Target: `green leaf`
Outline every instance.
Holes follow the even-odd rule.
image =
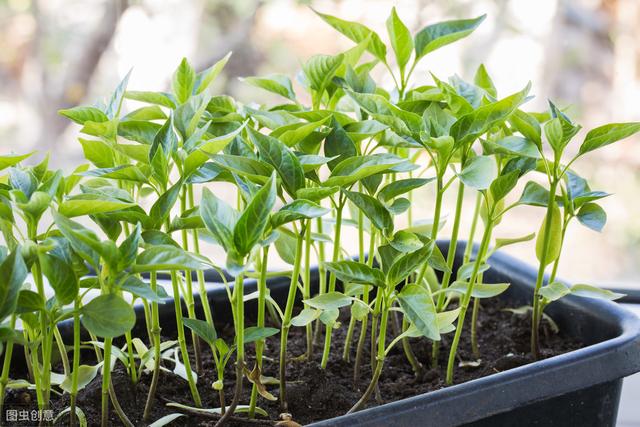
[[[105,294],[93,299],[88,303],[83,306],[80,310],[82,316],[81,321],[84,327],[90,332],[99,337],[108,338],[113,338],[121,336],[132,329],[135,324],[136,317],[132,307],[120,297],[114,294]]]
[[[232,53],[233,52],[228,52],[225,56],[210,67],[197,74],[195,81],[193,92],[194,95],[198,95],[207,89],[210,85],[217,77],[220,73],[228,61]]]
[[[2,170],[15,165],[33,155],[35,151],[30,153],[21,155],[13,154],[4,155],[0,156],[0,170]]]
[[[174,100],[172,95],[166,93],[160,92],[136,91],[127,91],[125,94],[125,98],[142,102],[147,103],[164,106],[171,109],[177,108]]]
[[[142,144],[149,145],[153,144],[156,135],[162,126],[153,122],[134,120],[119,122],[117,131],[118,135],[125,139],[138,142]],[[148,153],[144,161],[148,163]],[[145,150],[149,150],[148,146]]]
[[[37,293],[33,291],[26,289],[21,289],[18,295],[17,304],[15,310],[15,314],[22,314],[45,310],[45,303],[42,297]]]
[[[97,270],[99,266],[100,253],[95,249],[100,245],[100,241],[95,233],[76,222],[69,219],[55,211],[52,211],[54,221],[58,229],[69,242],[75,252],[85,260],[91,264]]]
[[[313,133],[318,128],[323,125],[333,117],[329,115],[324,118],[317,121],[306,123],[299,123],[283,126],[273,131],[270,136],[278,139],[283,142],[286,146],[291,147],[298,145]]]
[[[454,139],[457,146],[464,145],[472,142],[495,126],[505,121],[525,100],[531,86],[530,82],[523,90],[505,98],[487,105],[482,106],[460,117],[451,127],[450,134]]]
[[[424,130],[424,121],[420,115],[402,109],[388,101],[385,97],[377,94],[359,93],[347,89],[345,92],[362,108],[371,114],[378,121],[390,126],[398,135],[416,135]]]
[[[621,298],[625,296],[624,294],[614,292],[606,289],[602,289],[591,285],[585,284],[577,284],[570,287],[570,294],[583,297],[611,300],[615,300]]]
[[[327,55],[316,55],[311,57],[303,66],[303,71],[307,78],[311,88],[321,95],[328,86],[344,59],[344,55],[340,54],[335,56]]]
[[[83,139],[79,137],[79,141],[82,146],[84,157],[89,161],[99,168],[108,168],[114,166],[113,152],[111,148],[107,143],[100,141]]]
[[[281,331],[278,329],[271,327],[255,327],[249,327],[244,329],[244,340],[245,344],[265,339],[274,335]]]
[[[78,106],[68,109],[63,109],[58,111],[59,114],[71,120],[76,123],[83,125],[88,121],[95,122],[105,122],[109,120],[109,119],[105,113],[97,108],[88,106]]]
[[[550,303],[559,299],[570,293],[570,289],[562,283],[557,281],[553,282],[540,288],[539,294],[544,298],[546,303]]]
[[[196,76],[195,72],[185,57],[184,57],[176,70],[172,78],[172,89],[179,103],[182,104],[186,102],[193,92],[195,84]]]
[[[445,21],[427,26],[415,35],[415,44],[416,58],[420,58],[425,55],[442,47],[465,37],[472,33],[482,22],[487,15],[483,15],[473,19],[457,20]]]
[[[614,123],[601,126],[591,130],[586,136],[584,141],[580,147],[579,154],[582,155],[586,153],[626,138],[640,131],[640,123],[636,122],[629,123]]]
[[[520,171],[518,170],[514,170],[506,174],[501,175],[492,182],[490,186],[490,192],[493,198],[493,202],[496,203],[501,200],[504,199],[515,186],[518,180]]]
[[[256,76],[241,78],[241,80],[251,85],[268,91],[282,96],[295,102],[296,101],[296,97],[291,81],[288,76],[280,74],[272,74],[262,77],[258,77]]]
[[[386,25],[390,41],[396,57],[400,70],[404,70],[404,69],[410,58],[414,46],[412,37],[410,31],[397,15],[396,8],[393,7],[390,15],[386,22]]]
[[[85,387],[95,379],[102,364],[101,363],[96,365],[79,365],[77,375],[77,386],[76,391],[84,389]],[[59,385],[62,390],[68,393],[73,393],[72,378],[71,373],[70,375],[66,376],[63,382]]]
[[[232,142],[236,136],[240,134],[246,124],[243,124],[231,132],[205,141],[194,147],[188,147],[194,149],[187,157],[184,162],[184,175],[189,175],[194,172],[203,164],[207,161],[209,157],[220,152]]]
[[[385,236],[390,236],[393,231],[394,225],[393,219],[389,211],[380,201],[373,197],[363,193],[344,190],[343,191],[345,195],[357,208],[361,210],[374,226],[383,232]]]
[[[421,187],[434,180],[434,178],[408,178],[394,181],[382,188],[379,192],[377,196],[382,202],[388,202],[392,199],[400,195]]]
[[[172,245],[156,245],[148,248],[139,255],[136,260],[136,264],[131,267],[133,272],[155,271],[172,270],[204,270],[211,267],[211,263],[203,257],[186,251]]]
[[[121,109],[122,103],[131,72],[131,69],[119,83],[111,97],[105,111],[109,119],[113,119],[119,116]]]
[[[555,153],[561,153],[564,147],[564,142],[565,140],[563,132],[563,128],[562,123],[559,118],[554,118],[547,122],[544,127],[544,131],[546,139],[549,144],[553,149]]]
[[[472,292],[472,297],[477,298],[492,298],[504,292],[511,285],[508,283],[498,283],[494,284],[482,283],[475,283]],[[454,292],[464,294],[467,292],[468,282],[464,281],[455,281],[450,287],[445,290],[448,292]]]
[[[211,232],[218,243],[228,252],[233,248],[233,231],[238,220],[239,216],[238,212],[223,201],[215,196],[209,189],[204,188],[200,208],[200,215],[207,229]]]
[[[322,310],[333,310],[338,309],[342,307],[350,305],[353,298],[345,295],[339,292],[326,292],[328,293],[321,294],[309,299],[305,299],[304,303],[314,308]]]
[[[93,215],[108,212],[112,212],[134,206],[133,203],[116,200],[105,200],[103,196],[88,193],[74,196],[61,203],[58,208],[60,213],[61,214],[68,218],[85,215]]]
[[[149,183],[149,178],[138,166],[132,165],[121,165],[111,168],[105,168],[89,170],[78,174],[82,176],[89,176],[107,178],[111,179],[144,183]]]
[[[47,277],[50,286],[54,289],[57,300],[63,305],[69,304],[74,301],[78,294],[79,287],[76,275],[73,266],[68,263],[64,260],[50,254],[40,254],[39,258],[43,274]]]
[[[271,224],[274,229],[284,224],[302,219],[307,219],[320,217],[330,212],[330,210],[308,200],[298,199],[284,206],[277,212],[272,215],[271,220]]]
[[[542,148],[541,135],[541,130],[539,122],[531,115],[521,110],[517,109],[509,118],[511,125],[525,137],[535,143],[539,150]]]
[[[248,131],[251,141],[257,148],[260,154],[260,157],[274,167],[281,179],[285,188],[290,195],[294,197],[297,190],[305,187],[304,171],[296,155],[283,143],[277,139],[266,135],[249,128]]]
[[[603,228],[606,223],[607,217],[606,213],[602,207],[595,203],[586,203],[578,210],[577,217],[580,223],[589,228],[595,231],[601,232]]]
[[[309,308],[304,308],[299,314],[291,319],[291,325],[296,327],[300,327],[305,326],[318,318],[323,311],[315,309]]]
[[[165,155],[169,155],[174,152],[178,144],[178,137],[174,129],[174,117],[172,113],[169,119],[165,121],[164,125],[160,128],[155,136],[149,152],[149,159],[152,164],[157,151],[161,147]]]
[[[440,341],[440,336],[437,318],[437,313],[435,305],[429,293],[424,287],[415,284],[411,284],[403,287],[402,291],[398,295],[398,299],[404,313],[415,327],[427,338],[436,341]]]
[[[551,211],[551,220],[549,224],[547,222],[547,217],[546,215],[540,228],[536,242],[536,255],[538,260],[542,262],[542,257],[544,249],[544,233],[548,226],[549,230],[549,241],[544,261],[546,266],[547,265],[555,261],[560,255],[562,244],[562,214],[557,204],[553,204]]]
[[[165,292],[161,286],[158,286],[158,293],[154,292],[150,285],[139,278],[135,276],[129,276],[122,285],[121,289],[132,294],[133,296],[142,298],[146,301],[151,302],[164,303],[163,299]],[[161,292],[164,295],[160,295]]]
[[[149,425],[149,427],[163,427],[171,423],[180,417],[185,416],[185,414],[179,413],[174,413],[163,416]]]
[[[387,274],[387,283],[394,287],[415,271],[427,261],[433,249],[433,244],[429,243],[420,249],[404,255],[396,259],[391,266]]]
[[[0,322],[13,313],[16,307],[19,291],[28,273],[27,267],[20,252],[20,248],[17,248],[4,259],[0,265]]]
[[[266,182],[273,172],[273,168],[270,164],[263,161],[237,155],[230,155],[218,154],[211,157],[216,164],[223,168],[243,177],[249,178],[253,181],[261,183],[266,183]]]
[[[474,78],[474,84],[478,87],[485,90],[488,94],[495,98],[497,95],[497,91],[493,82],[484,65],[485,64],[480,64],[476,71]]]
[[[182,181],[179,181],[161,195],[154,203],[150,209],[149,216],[153,227],[148,227],[159,229],[167,218],[169,217],[170,213],[178,198],[183,185]]]
[[[376,154],[353,157],[348,158],[342,161],[335,166],[330,176],[322,185],[326,187],[336,186],[347,187],[367,177],[387,170],[402,163],[402,159],[386,153],[384,154]]]
[[[497,250],[503,247],[517,243],[529,241],[534,239],[536,235],[535,233],[531,233],[522,237],[512,238],[496,238],[495,243],[494,250]]]
[[[479,190],[484,190],[489,188],[491,184],[496,178],[498,174],[498,171],[495,159],[489,156],[477,156],[470,159],[463,167],[459,175],[460,180],[467,186]]]
[[[528,181],[518,202],[520,204],[542,207],[546,207],[548,205],[549,197],[549,191],[536,182]]]
[[[207,343],[211,346],[215,345],[215,342],[217,338],[217,333],[214,327],[205,321],[197,319],[185,318],[183,320],[184,325],[186,326],[194,332]]]
[[[535,159],[540,158],[540,154],[535,143],[526,138],[512,135],[501,139],[490,145],[496,153],[522,156]]]
[[[364,25],[356,22],[347,21],[330,15],[324,14],[314,11],[314,12],[335,29],[356,43],[360,43],[369,38],[369,43],[366,49],[370,52],[378,59],[382,62],[386,64],[386,47],[378,35],[373,31]]]
[[[375,286],[384,288],[386,285],[385,276],[380,270],[370,267],[366,264],[354,261],[346,260],[335,262],[325,262],[324,265],[328,271],[332,272],[338,279],[345,283],[361,284]]]
[[[420,249],[423,245],[423,243],[417,235],[411,232],[404,230],[400,230],[394,234],[393,239],[389,241],[389,244],[396,250],[403,253],[410,252]]]
[[[242,256],[246,256],[261,239],[266,228],[269,222],[269,217],[275,203],[276,197],[276,183],[275,174],[273,174],[267,183],[259,190],[248,204],[236,222],[233,232],[233,240],[236,251]]]
[[[357,156],[358,152],[355,144],[345,130],[334,117],[331,123],[331,130],[325,140],[323,147],[325,156],[335,158],[328,163],[329,170],[333,170],[337,164],[350,157]]]

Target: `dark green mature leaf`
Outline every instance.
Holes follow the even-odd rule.
[[[387,283],[394,286],[402,281],[416,270],[427,261],[433,249],[433,243],[431,242],[420,249],[396,258],[387,273]]]
[[[391,182],[380,190],[377,196],[379,199],[385,203],[402,194],[406,193],[423,186],[435,179],[436,178],[409,178]]]
[[[213,194],[209,189],[204,188],[200,208],[200,215],[207,228],[213,235],[217,242],[228,252],[234,247],[233,238],[233,231],[238,220],[239,216],[238,212]]]
[[[205,321],[197,319],[186,318],[182,320],[186,326],[194,332],[208,344],[211,346],[215,345],[215,342],[217,338],[217,333],[214,327]]]
[[[58,111],[58,113],[76,123],[83,125],[88,121],[97,122],[104,122],[110,120],[104,112],[97,108],[88,106],[78,106],[68,109],[63,109]]]
[[[331,126],[332,130],[327,136],[323,145],[325,157],[336,157],[327,164],[330,170],[334,169],[336,165],[347,158],[356,156],[358,154],[356,145],[339,122],[335,118],[332,118]]]
[[[135,314],[131,306],[120,297],[114,294],[105,294],[93,299],[81,308],[81,321],[84,327],[89,331],[99,337],[110,338],[114,338],[122,335],[131,330],[135,324]]]
[[[373,31],[364,25],[356,22],[347,21],[330,15],[320,13],[316,11],[314,12],[335,29],[356,43],[360,43],[368,39],[370,39],[366,49],[373,54],[378,59],[384,63],[386,60],[386,47],[378,35]]]
[[[179,181],[161,195],[152,206],[149,212],[150,221],[154,228],[159,229],[167,218],[169,217],[171,210],[175,204],[180,194],[183,182]]]
[[[267,183],[259,190],[248,204],[238,219],[233,230],[233,240],[236,251],[242,256],[246,256],[261,239],[266,228],[269,222],[269,217],[275,203],[276,197],[276,183],[275,174],[273,174]]]
[[[136,276],[130,275],[121,286],[121,290],[131,293],[134,297],[139,297],[147,301],[152,302],[164,303],[163,298],[167,298],[166,291],[160,286],[158,286],[158,293],[154,292],[150,285]],[[161,292],[164,295],[160,295]]]
[[[493,202],[496,203],[506,197],[509,193],[516,185],[519,177],[519,170],[514,170],[506,174],[501,175],[491,183],[490,188],[490,192],[493,198]]]
[[[374,226],[383,232],[385,236],[390,236],[393,231],[394,224],[392,215],[388,210],[380,201],[373,197],[363,193],[344,190],[345,195],[357,208],[361,210]]]
[[[451,126],[450,133],[458,146],[473,142],[477,138],[485,133],[494,126],[503,122],[525,101],[531,86],[530,82],[523,90],[500,100],[478,108],[462,116]]]
[[[413,39],[409,30],[401,20],[397,14],[395,6],[393,7],[390,15],[386,22],[386,25],[390,41],[395,54],[400,69],[403,71],[410,58],[413,48],[414,48]]]
[[[69,242],[75,252],[96,269],[98,269],[99,265],[100,254],[95,248],[100,245],[100,241],[95,233],[76,222],[69,219],[55,211],[52,212],[54,221],[58,229]]]
[[[491,183],[496,179],[498,172],[496,161],[493,157],[485,156],[477,156],[470,159],[463,167],[459,175],[460,180],[467,186],[480,190],[484,190],[490,187]]]
[[[473,32],[481,23],[487,15],[483,15],[473,19],[458,20],[446,21],[430,25],[426,27],[416,34],[415,39],[415,44],[416,58],[420,58],[425,55],[433,51],[467,36]]]
[[[142,241],[140,223],[137,223],[130,235],[125,238],[118,248],[119,256],[118,266],[119,270],[124,270],[134,263],[138,252],[138,249]]]
[[[549,191],[536,182],[530,181],[526,184],[518,203],[522,204],[534,206],[545,207],[548,205],[549,197]]]
[[[21,289],[18,295],[17,302],[15,310],[15,314],[19,314],[30,313],[37,311],[45,310],[45,303],[42,297],[36,292],[26,289]]]
[[[281,208],[278,212],[274,213],[271,217],[271,224],[274,229],[284,224],[294,221],[320,217],[330,212],[330,209],[325,208],[309,200],[301,199],[297,199]]]
[[[546,255],[544,259],[545,265],[547,265],[555,261],[560,255],[562,244],[562,223],[563,223],[561,211],[557,204],[553,204],[551,212],[550,223],[548,224],[546,215],[540,228],[536,242],[536,255],[538,260],[542,262],[542,258],[544,251],[544,239],[545,229],[549,228],[549,237]]]
[[[296,191],[305,187],[304,171],[296,155],[283,143],[277,139],[263,134],[252,129],[248,129],[248,133],[252,143],[256,146],[260,154],[261,158],[273,166],[280,177],[287,192],[293,197],[295,197]]]
[[[132,266],[132,272],[174,270],[204,270],[211,267],[211,263],[206,258],[186,251],[178,247],[171,245],[156,245],[148,248],[136,257],[136,264]]]
[[[288,76],[280,74],[271,74],[263,77],[254,76],[242,78],[241,80],[251,85],[268,91],[282,96],[295,102],[296,101],[296,97],[291,81]]]
[[[192,93],[195,85],[196,75],[194,70],[184,57],[175,72],[172,79],[172,89],[179,103],[182,104],[188,100]]]
[[[380,287],[385,287],[386,285],[384,272],[370,267],[366,264],[359,262],[347,260],[342,261],[334,262],[326,262],[324,265],[328,271],[332,272],[340,280],[345,283],[349,283],[369,285]]]
[[[281,331],[278,329],[270,327],[260,327],[254,326],[252,327],[245,328],[244,333],[244,340],[245,344],[265,339],[274,335]]]
[[[580,147],[579,154],[582,155],[586,153],[626,138],[640,131],[640,122],[631,122],[629,123],[614,123],[601,126],[591,130],[586,136],[584,141]]]
[[[74,301],[78,294],[79,287],[77,278],[72,265],[68,263],[64,260],[50,254],[40,254],[39,258],[43,274],[47,277],[50,286],[54,289],[57,300],[63,305],[69,304]]]
[[[0,323],[15,310],[19,291],[28,273],[27,267],[22,257],[19,246],[5,258],[0,265]]]
[[[577,217],[581,224],[595,231],[601,232],[603,228],[606,223],[607,217],[606,213],[602,207],[595,203],[586,203],[578,210]]]
[[[427,338],[436,341],[440,341],[440,336],[437,318],[437,311],[434,303],[428,292],[424,287],[415,284],[411,284],[403,287],[402,291],[398,295],[398,299],[404,313],[415,327]]]
[[[347,158],[335,166],[330,176],[322,185],[326,187],[336,186],[349,187],[354,183],[367,177],[390,169],[395,166],[401,164],[404,160],[393,155],[384,153],[385,154],[374,154]]]

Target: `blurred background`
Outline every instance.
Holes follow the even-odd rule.
[[[243,102],[282,102],[239,81],[237,77],[277,72],[294,76],[304,59],[319,53],[337,53],[350,47],[353,43],[329,27],[308,8],[309,4],[320,11],[369,25],[386,39],[385,21],[393,5],[412,31],[443,19],[470,18],[487,12],[488,18],[471,37],[426,56],[414,74],[413,84],[430,83],[429,71],[443,79],[456,74],[470,81],[478,64],[485,63],[502,97],[521,89],[531,79],[535,97],[524,110],[543,111],[549,98],[562,107],[569,107],[570,115],[587,129],[612,121],[640,121],[640,0],[405,0],[401,1],[351,0],[294,1],[287,0],[0,0],[0,152],[52,151],[52,165],[70,172],[83,156],[76,139],[78,128],[57,115],[57,110],[81,103],[89,103],[107,96],[129,69],[134,68],[128,87],[137,90],[167,89],[172,72],[185,55],[200,71],[230,51],[234,52],[214,91],[228,94]],[[601,202],[608,213],[608,223],[601,235],[575,223],[569,231],[559,274],[572,281],[605,285],[640,286],[640,138],[635,137],[580,160],[574,168],[592,182],[592,189],[615,193]],[[495,233],[500,237],[523,235],[538,230],[543,211],[533,208],[517,208]],[[535,259],[532,242],[508,248],[513,254],[532,263]],[[415,195],[418,208],[430,213],[433,201],[431,189]],[[390,89],[392,83],[379,66],[377,80]],[[474,196],[469,194],[466,207],[472,210]],[[585,132],[577,137],[573,149],[577,148]],[[447,202],[450,209],[454,195],[452,190]]]

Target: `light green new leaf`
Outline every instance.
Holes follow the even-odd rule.
[[[502,293],[507,290],[510,285],[509,283],[497,283],[493,284],[485,283],[475,283],[471,295],[475,298],[491,298],[501,294]],[[467,281],[455,281],[452,285],[447,288],[445,292],[453,292],[461,294],[466,294],[469,285]]]
[[[384,272],[370,267],[366,264],[354,261],[346,260],[342,261],[334,262],[326,262],[324,265],[326,269],[336,275],[338,279],[345,283],[349,283],[369,285],[380,287],[385,287],[386,285]]]
[[[442,47],[465,37],[472,33],[482,22],[487,15],[483,15],[473,19],[457,20],[446,21],[430,25],[426,27],[416,34],[415,41],[416,58],[420,58],[425,55]]]
[[[395,6],[393,7],[390,15],[386,22],[386,25],[392,47],[395,53],[398,64],[400,69],[403,71],[410,58],[413,48],[413,39],[409,30],[401,20],[397,14]]]
[[[336,193],[340,189],[337,185],[332,187],[315,187],[305,188],[299,189],[296,193],[296,198],[305,199],[313,201],[319,201]]]
[[[284,224],[294,221],[320,217],[330,212],[330,209],[325,208],[309,200],[301,199],[297,199],[281,208],[278,212],[274,213],[271,218],[271,224],[274,229]]]
[[[104,196],[102,196],[95,194],[88,193],[86,194],[80,194],[67,199],[59,205],[59,213],[68,218],[85,215],[93,215],[101,213],[111,212],[127,208],[132,206],[135,204],[118,200],[105,200]]]
[[[27,267],[23,259],[19,248],[17,248],[5,258],[0,265],[0,323],[15,310],[19,291],[28,273]]]
[[[349,187],[354,183],[367,177],[390,169],[395,166],[401,164],[404,160],[393,155],[384,153],[385,154],[376,154],[352,157],[347,158],[339,163],[334,167],[330,176],[322,185],[326,187],[338,186],[345,187]]]
[[[240,80],[251,85],[268,91],[277,94],[295,102],[296,100],[296,96],[292,86],[292,83],[288,76],[280,74],[272,74],[262,77],[254,76],[242,78]]]
[[[2,170],[15,165],[24,160],[28,158],[36,152],[33,152],[21,155],[13,154],[6,155],[0,156],[0,170]]]
[[[320,310],[309,308],[304,308],[300,313],[291,319],[291,325],[297,327],[301,327],[305,326],[315,320],[321,315],[322,311]]]
[[[185,326],[186,326],[194,332],[207,343],[211,346],[215,345],[215,342],[217,338],[217,333],[214,327],[205,321],[197,319],[185,318],[183,321]]]
[[[341,65],[344,59],[343,53],[335,56],[327,55],[316,55],[311,57],[303,66],[303,71],[307,78],[311,88],[321,95],[329,84],[334,76],[336,72]]]
[[[104,112],[97,108],[88,106],[78,106],[68,109],[63,109],[58,111],[59,114],[71,120],[76,123],[83,125],[88,121],[97,122],[104,122],[110,120]]]
[[[356,43],[360,43],[368,38],[371,39],[367,48],[377,59],[384,63],[386,62],[386,47],[378,35],[373,31],[364,25],[356,22],[347,21],[330,15],[320,13],[316,11],[314,12],[335,29]]]
[[[213,65],[205,70],[197,74],[194,85],[193,92],[194,95],[198,95],[207,89],[220,73],[228,61],[232,53],[233,52],[229,52],[221,59]]]
[[[90,332],[99,337],[108,338],[113,338],[121,336],[132,329],[135,324],[136,317],[133,308],[125,301],[120,297],[114,294],[105,294],[93,299],[81,308],[81,321],[84,327]]]
[[[84,389],[89,383],[95,379],[99,370],[103,363],[100,363],[96,365],[78,365],[77,382],[77,386],[76,391]],[[59,385],[62,390],[70,394],[73,390],[72,381],[72,376],[68,375],[60,385]]]
[[[479,190],[484,190],[490,187],[491,183],[495,180],[498,174],[498,171],[495,159],[489,156],[477,156],[470,159],[463,167],[459,175],[460,180],[467,186]]]
[[[541,288],[540,289],[539,294],[543,297],[546,303],[550,303],[559,299],[570,293],[570,289],[562,283],[557,281],[555,281]]]
[[[173,99],[173,95],[167,93],[161,92],[137,91],[127,91],[125,94],[125,98],[151,104],[160,105],[172,109],[176,108],[175,99]]]
[[[398,284],[415,271],[427,261],[433,249],[433,243],[429,243],[420,249],[402,256],[396,259],[391,266],[387,274],[387,278],[386,282],[392,286],[394,286]]]
[[[192,94],[195,85],[196,75],[194,70],[189,63],[186,58],[183,58],[180,64],[174,73],[172,79],[172,89],[180,105],[186,102]]]
[[[518,180],[520,171],[518,170],[514,170],[510,172],[502,175],[501,175],[492,182],[490,186],[490,192],[493,198],[493,202],[496,203],[504,199],[515,186]]]
[[[570,287],[570,293],[573,295],[584,297],[602,299],[611,300],[615,300],[621,298],[625,296],[624,294],[614,292],[609,290],[596,287],[591,285],[585,284],[577,284]]]
[[[321,294],[309,299],[305,299],[304,303],[314,308],[322,310],[336,310],[342,307],[350,305],[353,298],[345,295],[339,292],[326,292],[328,293]]]
[[[233,248],[233,231],[237,222],[239,217],[239,213],[226,203],[214,195],[209,189],[204,188],[200,208],[200,215],[207,229],[211,232],[218,243],[221,246],[228,252]]]
[[[136,263],[132,267],[133,272],[173,270],[204,270],[212,266],[210,262],[204,257],[188,252],[178,247],[171,245],[155,245],[150,247],[137,256]]]
[[[415,284],[411,284],[403,287],[402,291],[398,295],[398,299],[404,313],[415,327],[427,338],[436,341],[440,341],[440,336],[437,318],[437,311],[434,303],[429,293],[424,287]]]
[[[551,220],[549,224],[547,222],[547,217],[546,215],[540,228],[536,242],[536,255],[538,260],[542,262],[542,258],[544,250],[544,237],[545,231],[548,227],[549,238],[546,253],[544,260],[545,266],[555,261],[560,255],[562,243],[562,214],[560,208],[554,203],[551,212]]]
[[[390,236],[393,231],[394,225],[393,217],[387,208],[377,199],[364,193],[343,190],[345,195],[357,208],[361,210],[374,226],[384,233],[385,236]]]
[[[488,94],[495,98],[497,95],[497,91],[493,82],[484,65],[485,64],[480,64],[476,71],[474,78],[474,84],[480,88],[485,90]]]
[[[233,240],[236,251],[242,256],[246,256],[261,239],[266,228],[269,222],[269,217],[275,203],[276,197],[276,183],[275,174],[273,174],[267,183],[255,194],[253,198],[248,204],[236,222],[233,232]]]
[[[640,123],[636,122],[632,122],[628,123],[614,123],[601,126],[591,130],[586,136],[584,141],[580,147],[579,154],[582,155],[586,153],[626,138],[640,131]]]

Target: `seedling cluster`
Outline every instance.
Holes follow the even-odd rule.
[[[82,126],[80,141],[86,161],[69,175],[48,168],[48,157],[33,167],[22,164],[32,154],[0,156],[0,226],[5,242],[0,251],[0,351],[4,360],[0,380],[0,414],[7,388],[34,389],[39,409],[48,409],[52,393],[70,395],[70,407],[59,415],[74,425],[86,419],[76,400],[79,392],[101,374],[102,426],[107,425],[112,407],[124,425],[135,425],[121,407],[110,377],[116,363],[125,366],[132,383],[151,375],[143,419],[160,427],[187,412],[219,413],[219,425],[240,411],[252,418],[264,415],[260,400],[278,400],[284,413],[287,408],[287,347],[290,328],[305,328],[307,348],[302,358],[317,360],[326,369],[333,351],[352,361],[354,379],[360,379],[365,347],[371,349],[371,382],[350,412],[361,409],[375,392],[390,349],[399,344],[416,375],[437,364],[440,352],[447,352],[446,383],[453,383],[459,342],[465,325],[470,326],[474,352],[480,358],[477,317],[482,299],[495,298],[510,285],[483,281],[493,252],[507,245],[535,239],[539,269],[530,310],[532,314],[531,353],[539,357],[539,326],[546,306],[567,294],[612,299],[619,295],[584,284],[568,286],[556,279],[565,235],[572,220],[600,232],[607,217],[598,201],[609,194],[594,190],[570,167],[585,155],[640,131],[640,123],[611,123],[589,131],[581,143],[573,142],[581,127],[551,102],[543,114],[523,111],[531,87],[500,97],[484,65],[479,66],[472,81],[432,76],[434,84],[414,87],[410,84],[416,65],[432,52],[471,34],[485,17],[432,24],[412,35],[393,9],[386,23],[390,49],[378,34],[363,25],[318,13],[319,17],[356,44],[341,54],[312,56],[297,77],[312,105],[304,105],[287,76],[245,77],[245,83],[281,96],[284,103],[273,106],[242,104],[228,96],[210,94],[209,87],[230,57],[197,74],[185,59],[174,73],[170,92],[129,91],[126,76],[106,103],[63,110],[59,113]],[[228,341],[217,335],[203,271],[212,268],[235,277],[227,286],[236,338]],[[188,382],[192,405],[173,405],[177,412],[157,420],[151,419],[162,372],[173,372]],[[526,205],[546,211],[539,231],[516,238],[496,238],[504,216]],[[162,340],[159,304],[174,304],[177,333],[173,341]],[[443,195],[449,190],[457,193],[450,235],[441,235]],[[268,277],[290,277],[286,304],[278,306],[267,288]],[[204,350],[213,353],[217,380],[211,385],[198,383]],[[412,203],[413,193],[428,186],[436,188],[431,212],[418,211]],[[432,343],[432,359],[419,361],[412,349],[411,337],[423,337]],[[225,251],[226,259],[214,262],[201,252],[201,240],[213,241]],[[358,255],[346,253],[341,241],[345,227],[356,228]],[[231,401],[225,401],[225,366],[235,363],[235,390]],[[392,89],[380,87],[370,75],[375,67],[385,68],[395,83]],[[463,264],[454,270],[455,251],[463,239],[472,243],[479,235],[479,246],[465,245]],[[135,302],[144,308],[143,334],[133,335]],[[24,378],[11,378],[11,360],[23,359],[29,374]],[[73,341],[64,343],[58,324],[65,319],[73,323]],[[219,392],[219,402],[202,401],[198,389],[211,386]],[[347,327],[346,345],[338,349],[332,338],[335,327]],[[265,339],[280,339],[280,353],[265,355]],[[257,318],[250,323],[245,314],[245,303],[257,299]],[[464,192],[476,193],[475,210],[463,210]],[[169,273],[173,303],[158,279],[159,273]],[[243,284],[246,277],[257,279],[257,293],[245,294]],[[81,348],[95,352],[95,364],[81,364]],[[275,251],[291,268],[277,271],[271,262]],[[263,376],[266,363],[278,364],[278,379]],[[438,238],[449,238],[449,251],[444,255],[435,243]],[[252,387],[250,402],[239,401],[244,386]],[[317,282],[312,281],[311,268],[317,258],[320,272]],[[124,99],[144,104],[125,113]],[[245,349],[255,348],[255,363],[248,364]],[[470,230],[461,230],[463,214],[472,219]],[[62,373],[51,368],[54,355],[61,360]],[[229,183],[236,187],[235,201],[229,202]],[[401,325],[397,334],[390,331],[392,320]],[[440,346],[441,337],[448,334],[450,345]],[[203,313],[196,313],[196,299],[200,299]],[[19,344],[25,355],[12,354]]]

